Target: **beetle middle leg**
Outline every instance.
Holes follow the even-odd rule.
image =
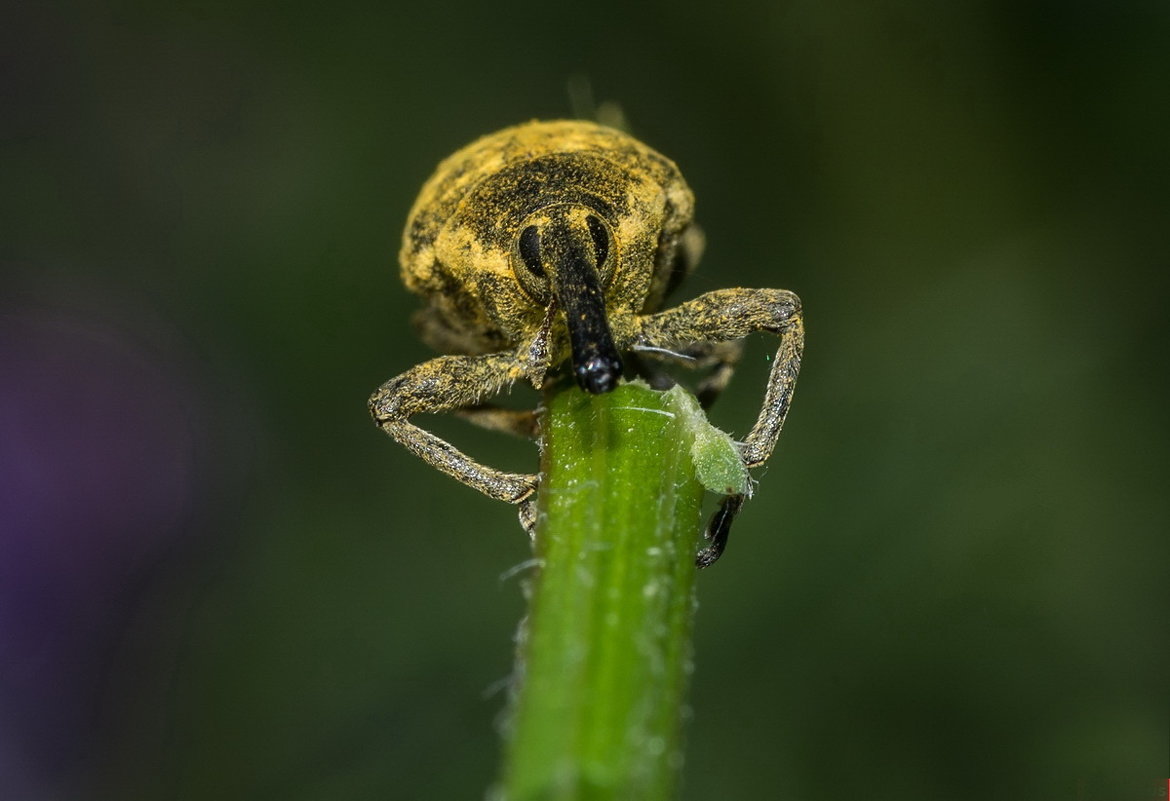
[[[539,438],[539,417],[535,411],[505,408],[491,404],[480,404],[475,406],[453,410],[454,414],[481,428],[512,435],[525,439],[535,440]]]
[[[695,343],[676,352],[636,346],[635,351],[642,361],[650,359],[669,363],[689,369],[710,371],[697,383],[694,393],[704,411],[708,411],[728,384],[742,355],[743,341],[735,341]],[[658,370],[643,369],[652,388],[664,390],[674,385],[674,380]]]
[[[442,413],[477,406],[487,398],[497,394],[523,374],[513,353],[498,353],[478,356],[442,356],[423,363],[387,382],[372,395],[369,401],[371,415],[380,428],[428,464],[495,499],[518,504],[533,495],[538,485],[537,475],[509,473],[482,465],[445,441],[411,423],[410,417],[419,413]]]
[[[765,462],[772,453],[787,414],[800,366],[804,338],[800,302],[796,295],[785,290],[759,289],[724,289],[707,293],[671,309],[641,318],[639,344],[645,347],[686,350],[687,345],[694,343],[721,343],[739,340],[756,331],[772,332],[781,337],[769,376],[763,404],[755,424],[740,446],[740,455],[746,467],[755,467]],[[703,536],[709,544],[697,555],[696,565],[705,567],[717,560],[725,545],[731,523],[743,502],[742,496],[727,496]]]

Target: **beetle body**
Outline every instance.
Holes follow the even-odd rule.
[[[693,218],[694,196],[673,162],[620,131],[581,120],[524,123],[481,138],[443,161],[424,186],[408,218],[400,254],[403,281],[409,289],[425,298],[426,305],[415,320],[424,341],[442,352],[487,353],[528,344],[541,333],[548,309],[515,279],[517,234],[534,215],[557,206],[584,208],[604,224],[611,238],[613,263],[604,281],[606,315],[613,328],[627,328],[630,316],[660,308],[673,270],[680,269],[680,250]],[[552,337],[547,363],[555,365],[567,356],[565,337]],[[530,375],[539,387],[540,376]]]
[[[783,425],[801,361],[803,330],[799,298],[783,289],[717,289],[662,312],[665,298],[698,261],[703,239],[693,221],[694,197],[674,163],[625,133],[582,120],[525,123],[479,139],[443,161],[424,186],[408,218],[400,258],[403,282],[425,302],[414,321],[423,339],[442,354],[387,381],[368,401],[376,425],[429,464],[491,497],[521,505],[521,521],[531,534],[536,520],[531,504],[540,476],[504,472],[479,463],[410,421],[414,414],[452,412],[484,427],[538,437],[534,413],[497,408],[487,401],[523,377],[539,390],[565,364],[585,392],[609,393],[627,372],[645,376],[660,388],[672,380],[661,368],[668,365],[707,370],[696,391],[706,406],[729,382],[746,335],[761,330],[781,337],[759,417],[739,447],[744,466],[753,467],[768,460]],[[708,544],[695,559],[700,568],[718,559],[744,496],[728,496],[705,534]]]

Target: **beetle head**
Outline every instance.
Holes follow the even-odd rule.
[[[637,316],[658,311],[670,289],[695,265],[687,234],[693,211],[693,196],[673,163],[622,132],[584,121],[526,122],[475,141],[443,162],[421,191],[408,220],[400,257],[405,285],[428,300],[419,317],[419,330],[430,345],[443,352],[488,353],[519,348],[525,374],[534,386],[541,387],[548,369],[565,358],[566,343],[578,382],[589,392],[606,392],[614,386],[621,371],[618,352],[629,345]]]
[[[529,215],[519,227],[512,251],[512,266],[519,284],[532,300],[547,308],[557,307],[563,312],[569,335],[573,371],[580,388],[594,394],[606,393],[615,388],[622,372],[622,363],[614,342],[607,317],[605,291],[610,282],[618,256],[615,241],[609,226],[589,207],[574,202],[542,207]]]

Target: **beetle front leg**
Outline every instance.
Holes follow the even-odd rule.
[[[759,330],[780,335],[780,342],[770,373],[762,407],[755,424],[740,446],[741,457],[746,467],[755,467],[764,463],[772,453],[784,423],[799,371],[804,340],[800,301],[795,294],[784,290],[758,289],[727,289],[710,292],[676,307],[641,319],[640,345],[665,348],[683,348],[692,343],[734,341]],[[737,496],[728,496],[705,533],[705,539],[710,543],[697,557],[697,565],[704,567],[716,561],[725,544],[730,525],[742,502]]]
[[[480,464],[445,441],[409,422],[410,417],[419,413],[438,413],[476,406],[523,375],[514,354],[501,353],[478,356],[442,356],[423,363],[387,382],[372,395],[369,401],[370,413],[380,428],[428,464],[492,498],[512,503],[520,503],[534,494],[538,483],[537,475],[508,473]]]

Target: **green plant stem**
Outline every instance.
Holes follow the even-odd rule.
[[[612,799],[665,800],[673,797],[682,760],[682,724],[687,680],[690,673],[696,551],[704,487],[697,478],[691,452],[695,437],[675,393],[661,393],[627,383],[608,395],[592,396],[570,388],[550,399],[543,420],[544,442],[536,553],[542,567],[530,586],[530,612],[522,631],[517,675],[519,680],[507,728],[502,796],[509,801]]]

